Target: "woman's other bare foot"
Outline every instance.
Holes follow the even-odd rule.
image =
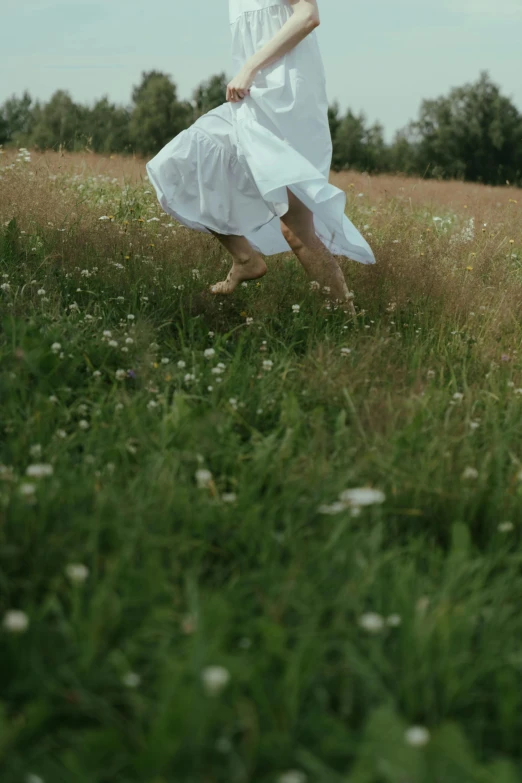
[[[210,291],[214,294],[231,294],[240,283],[244,281],[258,279],[264,276],[268,270],[263,258],[258,253],[246,259],[235,258],[231,269],[226,279],[211,286]]]

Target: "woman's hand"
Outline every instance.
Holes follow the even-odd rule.
[[[253,83],[256,74],[246,67],[245,66],[227,86],[226,100],[229,102],[239,102],[244,99],[247,95],[250,95],[250,89]]]

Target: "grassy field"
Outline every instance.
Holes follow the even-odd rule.
[[[213,238],[188,232],[161,213],[141,160],[9,151],[0,156],[0,780],[4,783],[511,783],[522,781],[522,349],[522,190],[343,173],[333,179],[348,192],[348,214],[367,236],[378,259],[373,268],[341,260],[359,312],[357,321],[324,309],[292,255],[268,258],[269,275],[226,298],[212,297],[207,288],[227,273],[230,261]]]

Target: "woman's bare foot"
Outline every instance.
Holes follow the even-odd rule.
[[[238,284],[244,281],[257,279],[263,277],[268,271],[267,267],[263,259],[258,253],[245,260],[235,258],[231,269],[226,279],[211,286],[210,291],[215,294],[230,294],[234,291]]]

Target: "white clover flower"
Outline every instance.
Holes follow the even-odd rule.
[[[3,626],[5,630],[11,633],[22,633],[26,631],[29,625],[29,618],[25,612],[18,610],[10,610],[5,613],[3,620]]]
[[[186,366],[186,362],[182,360],[179,360],[177,363],[177,367],[181,369],[185,368]]]
[[[103,336],[107,337],[111,337],[112,335],[112,334],[111,330],[104,330],[103,332]]]
[[[124,407],[125,406],[121,403],[117,403],[115,406],[115,411],[121,411]]]
[[[130,671],[122,676],[122,681],[125,686],[129,688],[137,688],[141,683],[141,676],[134,672]]]
[[[362,615],[359,619],[358,623],[364,630],[370,633],[379,633],[383,630],[385,626],[385,622],[384,618],[380,615],[376,613],[371,612]]]
[[[335,502],[330,505],[324,504],[318,507],[318,513],[325,515],[336,515],[342,512],[347,510],[347,506],[345,503],[338,501],[340,502]]]
[[[199,488],[207,488],[211,484],[213,477],[211,472],[207,469],[201,468],[196,471],[195,476],[197,483]]]
[[[42,448],[41,444],[32,444],[29,450],[31,457],[36,458],[40,457],[42,454]]]
[[[214,331],[209,331],[208,334],[209,337],[212,338],[213,338],[215,334]]]
[[[300,305],[299,304],[296,304],[292,305],[292,311],[295,313],[299,313],[300,309]]]
[[[310,282],[310,289],[313,290],[319,290],[321,287],[319,282],[315,280],[314,280]]]
[[[154,400],[150,400],[147,404],[147,408],[152,409],[158,407],[158,402]]]
[[[307,783],[307,776],[303,772],[296,770],[290,770],[285,772],[278,777],[277,783]]]
[[[25,783],[44,783],[44,780],[38,775],[31,773],[27,775],[25,779]]]
[[[263,360],[262,365],[263,370],[269,371],[272,369],[273,365],[273,361],[268,359],[269,360]]]
[[[84,564],[78,563],[71,563],[66,566],[65,571],[67,576],[72,582],[77,583],[83,583],[87,578],[89,574],[89,570]]]
[[[52,464],[32,464],[27,467],[26,471],[26,475],[31,477],[38,478],[47,477],[52,475],[54,471]]]
[[[479,428],[480,424],[480,420],[472,420],[470,423],[470,428],[473,432],[474,431]]]
[[[46,294],[46,290],[42,288],[41,288],[37,290],[37,294],[40,296],[44,296]]]
[[[430,732],[425,727],[417,726],[412,726],[407,729],[405,733],[405,742],[411,746],[419,748],[427,745],[431,737]]]
[[[401,617],[397,614],[392,614],[386,618],[386,624],[390,627],[395,628],[393,627],[398,627],[401,625],[402,621]]]
[[[102,371],[97,370],[93,371],[93,377],[97,378],[101,377],[102,373],[100,372]]]
[[[453,399],[457,401],[461,401],[464,397],[464,394],[459,392],[457,392],[453,394]]]
[[[205,358],[212,358],[215,354],[216,353],[215,349],[211,348],[209,348],[204,350],[204,354]]]
[[[135,316],[132,314],[128,314],[127,316],[127,320],[131,321],[135,319]]]
[[[383,503],[385,501],[386,497],[382,491],[368,487],[363,487],[359,488],[349,489],[339,493],[339,498],[342,502],[354,507],[360,507]]]
[[[36,491],[36,485],[31,483],[24,482],[19,485],[19,492],[24,496],[28,497],[34,495]]]
[[[51,350],[56,353],[61,350],[62,347],[60,343],[56,342],[51,345]]]
[[[202,680],[206,693],[211,696],[218,696],[226,687],[230,680],[230,674],[228,670],[221,666],[208,666],[203,669],[201,674]]]
[[[85,430],[89,429],[89,425],[90,426],[88,421],[84,419],[83,419],[78,422],[79,429]]]
[[[117,380],[121,380],[125,379],[127,375],[126,371],[122,369],[118,369],[115,374],[115,376]]]
[[[129,337],[128,336],[125,340],[125,343],[128,345],[133,344],[134,342],[133,338]]]
[[[246,324],[248,325],[252,325],[254,321],[253,317],[247,317],[246,320]]]
[[[0,285],[0,289],[5,291],[9,291],[11,287],[9,283],[4,283]]]
[[[502,533],[508,533],[513,531],[514,529],[514,524],[510,521],[506,521],[501,523],[498,525],[498,531]]]
[[[353,350],[347,347],[342,347],[340,353],[341,351],[341,355],[345,355],[346,356],[350,354],[351,354],[352,351]]]
[[[222,501],[226,503],[232,503],[236,502],[237,498],[237,497],[236,493],[231,492],[229,493],[223,493],[221,497]]]
[[[473,467],[470,466],[466,467],[462,474],[462,479],[467,480],[474,480],[478,478],[479,474],[478,470]]]
[[[116,347],[118,346],[118,342],[116,340],[112,339],[108,341],[108,345],[111,347]]]
[[[66,431],[62,429],[58,429],[56,432],[57,437],[64,439],[68,436],[67,435]]]

